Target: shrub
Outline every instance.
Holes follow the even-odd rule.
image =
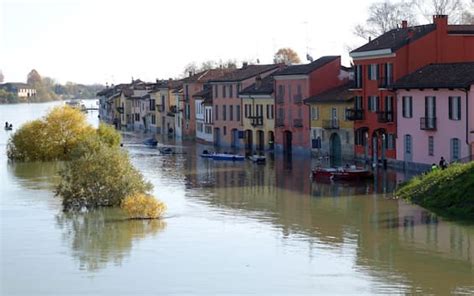
[[[61,196],[63,200],[63,206],[65,211],[74,210],[79,210],[83,208],[91,209],[103,206],[119,206],[125,197],[137,193],[144,193],[149,192],[152,188],[151,184],[144,180],[142,174],[133,167],[127,153],[116,147],[110,147],[102,143],[96,143],[95,150],[85,152],[81,157],[66,163],[65,168],[60,171],[61,180],[56,189],[56,195]]]
[[[48,160],[48,156],[46,152],[47,146],[45,134],[45,123],[41,120],[35,120],[26,123],[16,130],[9,140],[7,146],[7,154],[8,158],[20,161],[25,161]]]
[[[102,142],[110,146],[110,147],[119,146],[122,140],[120,135],[115,129],[113,126],[104,123],[100,123],[98,128],[96,132],[101,142]]]
[[[166,209],[166,207],[164,203],[156,199],[152,196],[147,194],[140,193],[136,193],[128,196],[123,200],[121,205],[122,209],[126,212],[129,217],[133,219],[154,218],[160,218]]]

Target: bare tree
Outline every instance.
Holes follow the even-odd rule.
[[[414,0],[415,5],[428,22],[432,22],[432,15],[448,15],[449,23],[463,23],[472,19],[474,12],[473,2],[469,3],[465,0]]]
[[[368,17],[365,24],[358,24],[354,29],[354,34],[359,37],[366,39],[370,37],[376,37],[396,28],[403,20],[407,20],[411,25],[416,24],[416,16],[411,8],[411,3],[406,1],[396,2],[392,2],[389,0],[385,0],[381,2],[376,2],[370,5],[368,11]]]
[[[298,55],[293,49],[289,48],[281,48],[275,53],[274,58],[274,63],[283,63],[287,65],[296,64],[300,63],[301,61]]]

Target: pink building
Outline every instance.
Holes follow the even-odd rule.
[[[398,80],[393,86],[397,93],[397,131],[396,152],[398,165],[407,169],[422,170],[427,169],[434,163],[438,164],[442,156],[449,162],[471,160],[474,153],[474,61],[473,62],[461,63],[430,64]]]
[[[310,153],[310,135],[311,129],[310,122],[309,107],[302,103],[304,99],[311,97],[333,88],[341,85],[348,81],[348,73],[341,73],[341,61],[340,56],[324,56],[313,62],[308,64],[290,66],[281,70],[274,74],[275,84],[275,106],[276,110],[275,133],[275,139],[276,149],[280,151],[290,152]]]
[[[213,111],[214,121],[214,129],[213,133],[214,139],[214,144],[218,146],[228,146],[238,148],[243,147],[243,123],[241,101],[238,94],[240,91],[254,83],[256,76],[265,77],[271,74],[280,68],[280,65],[248,65],[244,64],[242,68],[238,69],[209,82],[212,86],[212,92],[214,112]]]

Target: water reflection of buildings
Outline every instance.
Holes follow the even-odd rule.
[[[392,199],[391,193],[404,175],[393,171],[378,171],[374,181],[354,184],[312,182],[309,177],[312,164],[303,159],[294,158],[290,160],[276,157],[275,161],[270,161],[264,166],[256,166],[252,164],[217,163],[198,159],[196,164],[199,168],[189,168],[195,174],[187,175],[189,189],[202,191],[196,197],[219,209],[234,210],[236,215],[243,215],[264,223],[269,223],[286,237],[297,235],[300,240],[305,237],[311,247],[315,241],[334,248],[339,248],[350,243],[356,250],[356,267],[374,278],[382,291],[391,291],[395,288],[402,293],[429,293],[436,291],[445,294],[451,293],[460,287],[473,288],[474,233],[472,229],[458,225],[443,222],[423,209]]]

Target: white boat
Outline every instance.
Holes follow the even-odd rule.
[[[220,160],[237,161],[243,161],[245,158],[245,156],[233,154],[227,154],[215,153],[217,154],[212,154],[211,158],[214,160]]]

